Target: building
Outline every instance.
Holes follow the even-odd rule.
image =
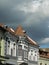
[[[9,64],[14,65],[12,64],[16,65],[16,63],[14,62],[16,62],[15,58],[16,60],[16,46],[17,38],[18,38],[15,34],[13,29],[8,27],[8,26],[1,24],[0,25],[0,60],[2,64],[4,64],[9,65],[7,64],[11,65]]]
[[[26,32],[27,31],[23,30],[24,29],[20,26],[19,25],[15,31],[15,33],[19,38],[19,40],[17,44],[17,59],[18,65],[24,62],[25,63],[27,63],[29,65],[38,65],[38,61],[39,55],[38,50],[39,52],[39,47],[35,41],[31,39],[27,34],[26,36]]]
[[[20,26],[18,26],[16,30],[12,30],[14,29],[8,27],[8,26],[1,24],[0,25],[0,61],[6,65],[20,65],[24,63],[24,64],[31,65],[38,65],[39,51],[38,53],[39,50],[39,48],[38,44],[27,35],[25,30]],[[1,61],[1,56],[3,56],[3,58]],[[3,60],[4,60],[4,61],[3,62]]]
[[[3,28],[3,24],[0,24],[0,65],[4,64],[4,62],[7,58],[8,60],[8,57],[5,57],[5,35],[4,37],[5,29]]]
[[[49,49],[47,48],[41,48],[39,51],[39,60],[38,65],[49,65]]]

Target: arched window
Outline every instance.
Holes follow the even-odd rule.
[[[22,45],[18,45],[18,56],[22,56]]]

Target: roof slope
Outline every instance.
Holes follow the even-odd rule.
[[[40,57],[44,58],[48,58],[49,60],[49,48],[41,48],[40,47],[39,52]]]
[[[49,48],[40,48],[40,50],[45,52],[49,52]]]
[[[10,28],[7,26],[3,24],[0,24],[0,27],[9,32],[15,35],[15,31],[11,28]]]
[[[31,44],[39,46],[37,43],[28,36],[27,37],[28,40]]]

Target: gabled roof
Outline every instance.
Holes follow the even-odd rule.
[[[25,31],[23,29],[21,25],[19,25],[15,31],[15,34],[19,36],[24,36],[25,35]]]
[[[12,34],[20,36],[26,36],[26,37],[28,40],[30,44],[38,46],[37,43],[28,36],[26,34],[25,29],[24,31],[21,25],[19,25],[15,31],[11,28],[10,28],[7,26],[3,24],[0,24],[0,27],[4,29]]]
[[[22,26],[18,26],[16,30],[15,29],[15,34],[19,36],[26,36],[26,37],[30,44],[38,46],[37,43],[28,36],[26,34],[25,30],[23,30]]]

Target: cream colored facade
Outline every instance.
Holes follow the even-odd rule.
[[[49,65],[49,58],[45,58],[41,57],[39,59],[38,65]]]
[[[5,40],[3,38],[0,43],[1,43],[1,56],[5,56]]]

